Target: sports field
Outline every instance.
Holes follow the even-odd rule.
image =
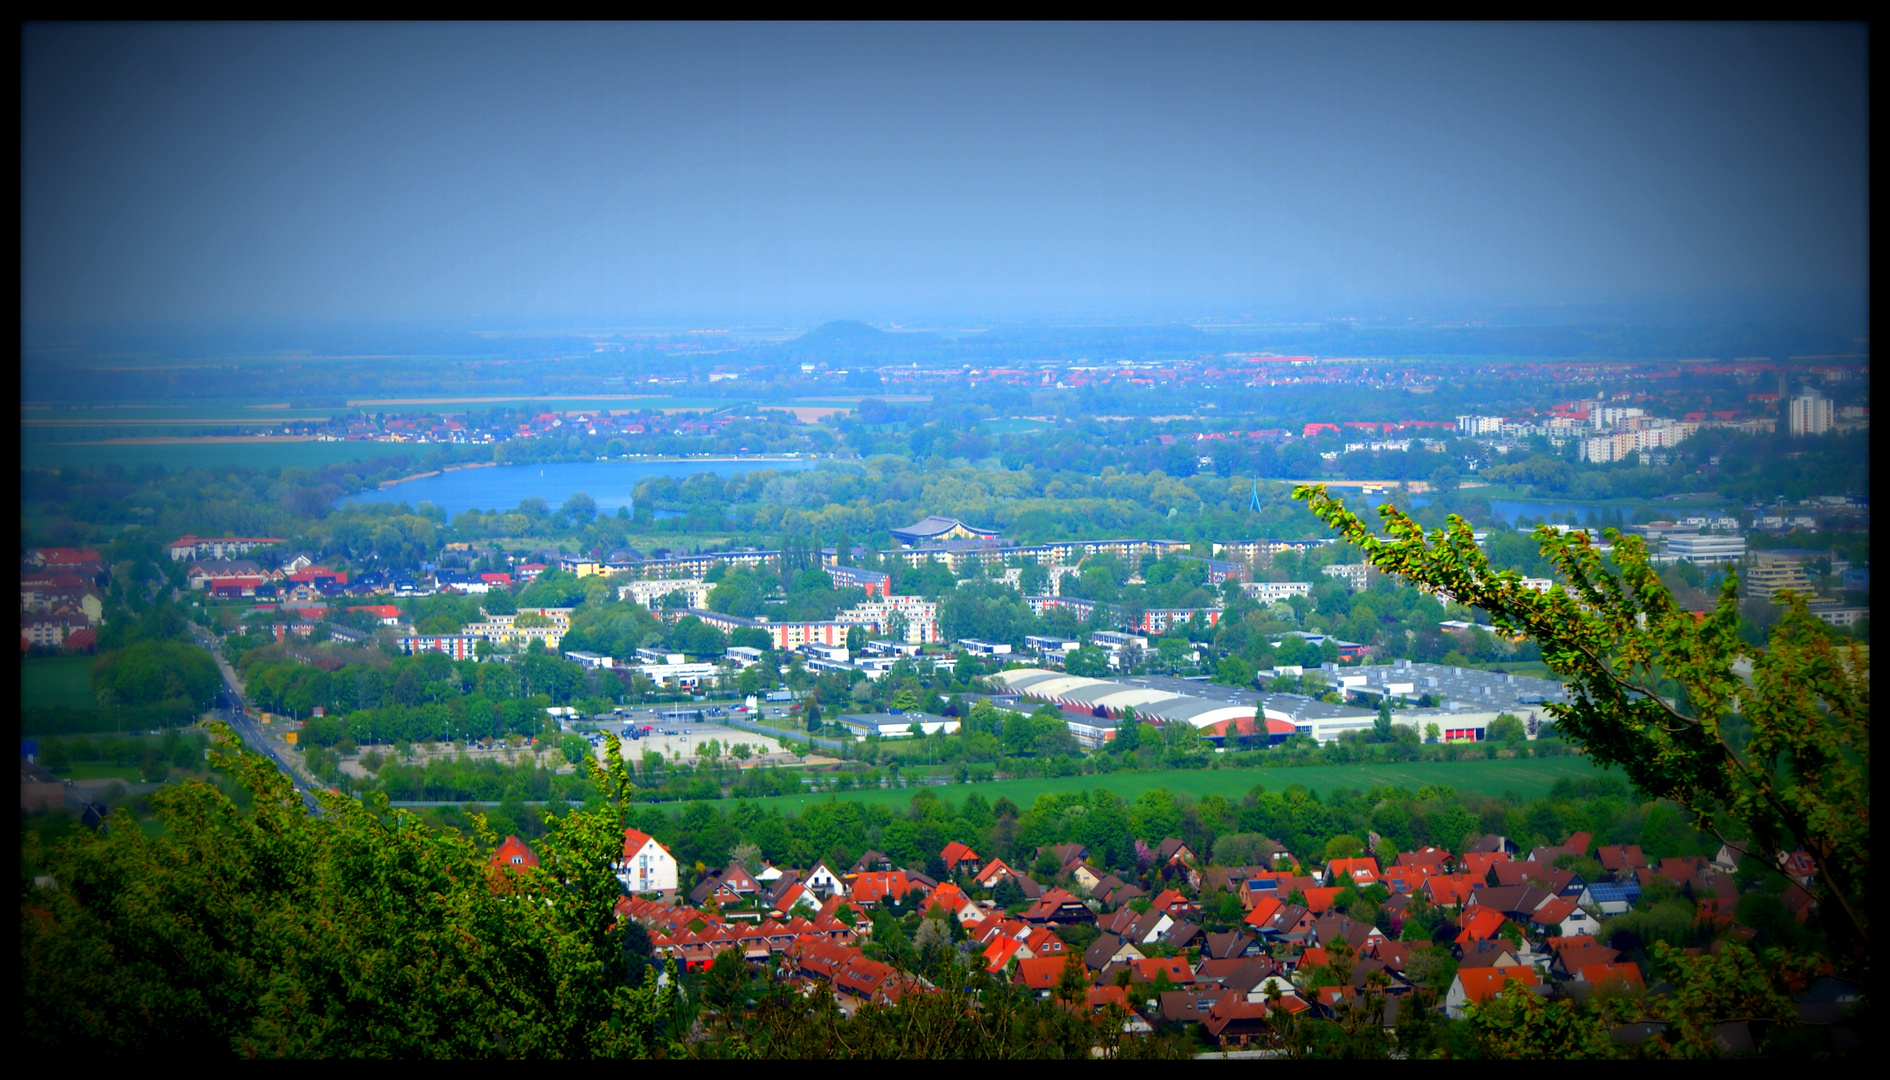
[[[1044,779],[1022,779],[929,788],[918,787],[764,798],[755,801],[791,814],[812,803],[838,798],[903,806],[920,790],[932,790],[949,799],[958,799],[974,789],[989,801],[1004,796],[1026,809],[1040,794],[1104,788],[1131,800],[1145,791],[1161,787],[1198,799],[1214,793],[1237,800],[1257,784],[1276,791],[1296,782],[1322,792],[1334,787],[1365,789],[1375,786],[1402,786],[1414,790],[1429,785],[1449,785],[1461,793],[1497,795],[1510,790],[1527,799],[1545,796],[1556,779],[1596,776],[1601,770],[1582,755],[1539,759],[1319,766],[1159,771]]]
[[[21,662],[21,696],[22,710],[28,713],[60,707],[79,709],[94,709],[98,704],[91,691],[89,681],[93,658],[88,656],[64,656],[28,659]]]

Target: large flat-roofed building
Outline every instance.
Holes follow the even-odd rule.
[[[1127,709],[1143,719],[1159,723],[1186,723],[1198,731],[1221,733],[1253,721],[1257,710],[1265,717],[1270,734],[1307,734],[1323,743],[1349,731],[1371,729],[1377,715],[1374,711],[1347,705],[1336,705],[1298,694],[1270,693],[1161,676],[1140,676],[1105,679],[1084,678],[1038,668],[1022,668],[998,673],[990,678],[1025,699],[1053,704],[1069,712],[1118,721]]]
[[[1697,563],[1715,563],[1741,560],[1746,554],[1746,540],[1744,536],[1695,534],[1669,535],[1666,540],[1668,554],[1676,559]]]
[[[958,519],[932,515],[904,528],[891,530],[892,538],[908,548],[954,540],[973,541],[996,541],[1000,535],[998,531],[978,528],[967,524]]]
[[[1481,739],[1489,723],[1505,712],[1523,721],[1533,737],[1535,725],[1551,719],[1547,705],[1570,700],[1563,685],[1554,681],[1480,669],[1398,660],[1390,664],[1350,667],[1328,664],[1322,669],[1325,677],[1353,699],[1370,705],[1383,696],[1410,702],[1427,694],[1444,702],[1438,708],[1398,710],[1396,719],[1420,726],[1436,722],[1447,739]]]

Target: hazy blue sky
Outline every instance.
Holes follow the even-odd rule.
[[[22,307],[24,320],[484,319],[543,323],[1095,315],[1147,317],[1411,310],[1463,303],[1621,301],[1867,293],[1868,32],[1855,26],[370,26],[27,26],[23,40]]]

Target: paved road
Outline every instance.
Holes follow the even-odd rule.
[[[216,638],[203,628],[193,625],[191,629],[197,643],[211,653],[223,678],[225,689],[219,697],[218,711],[250,748],[270,759],[291,781],[309,812],[318,815],[322,812],[313,789],[279,753],[260,726],[260,718],[249,713],[234,671],[217,647]]]

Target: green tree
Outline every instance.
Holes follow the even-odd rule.
[[[1678,606],[1650,563],[1642,539],[1607,528],[1612,569],[1586,533],[1538,529],[1534,537],[1560,582],[1546,594],[1522,586],[1519,572],[1494,570],[1461,517],[1431,535],[1389,503],[1378,510],[1391,539],[1384,540],[1320,485],[1300,486],[1294,493],[1375,565],[1489,613],[1496,627],[1535,640],[1549,666],[1566,679],[1571,700],[1547,706],[1559,731],[1597,760],[1621,768],[1640,791],[1685,806],[1701,830],[1764,852],[1773,865],[1801,845],[1820,869],[1814,886],[1834,928],[1861,947],[1868,947],[1868,920],[1863,891],[1869,868],[1869,694],[1867,645],[1838,646],[1800,597],[1790,596],[1763,646],[1749,644],[1740,634],[1738,574],[1727,574],[1715,610],[1699,621]],[[1751,664],[1749,683],[1739,672]]]
[[[21,855],[57,883],[22,894],[21,985],[24,1038],[36,1054],[217,1052],[248,1056],[325,1057],[647,1056],[656,1051],[673,1002],[651,982],[623,985],[623,938],[613,908],[622,891],[609,865],[619,855],[632,789],[619,757],[588,770],[604,799],[556,818],[535,844],[541,865],[522,871],[489,871],[487,860],[498,839],[476,814],[469,831],[437,830],[374,795],[365,803],[332,793],[321,794],[322,816],[311,816],[285,777],[219,727],[211,762],[249,795],[245,810],[208,782],[172,784],[149,796],[165,829],[151,837],[122,809],[102,831],[78,830],[53,845],[25,835]],[[125,882],[137,882],[137,904],[125,904]]]

